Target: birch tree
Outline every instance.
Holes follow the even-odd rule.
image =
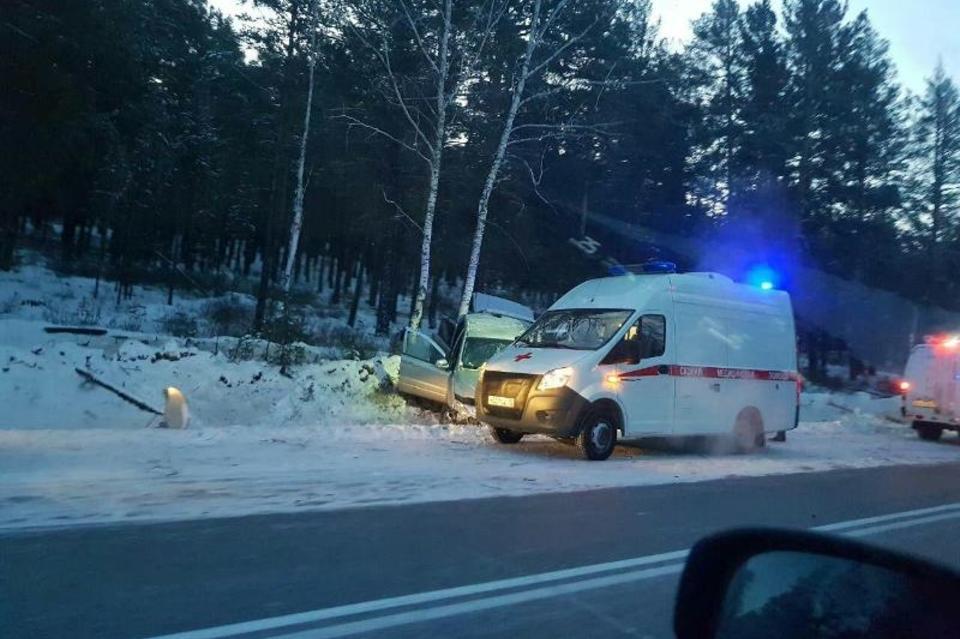
[[[532,122],[518,122],[518,115],[524,105],[553,96],[570,89],[570,82],[563,82],[535,92],[527,92],[532,81],[550,73],[554,64],[592,30],[600,20],[597,16],[581,30],[549,46],[544,45],[548,36],[558,29],[560,21],[571,4],[570,0],[559,0],[550,7],[545,7],[544,0],[530,0],[530,14],[524,37],[524,49],[509,87],[509,105],[503,119],[498,141],[492,156],[477,206],[477,219],[458,312],[460,318],[468,313],[475,286],[491,197],[498,181],[510,146],[522,142],[561,137],[583,128],[573,123],[555,124]],[[538,179],[531,169],[531,177],[536,185]]]
[[[349,114],[343,116],[352,124],[388,138],[414,154],[428,166],[428,180],[422,224],[415,223],[421,234],[418,283],[408,327],[415,330],[420,327],[429,286],[433,232],[441,178],[444,148],[448,141],[452,107],[464,84],[473,74],[496,25],[508,5],[505,0],[489,0],[473,11],[473,21],[467,28],[474,33],[468,39],[457,33],[452,0],[444,0],[435,11],[430,4],[417,4],[415,0],[389,0],[356,4],[357,22],[354,32],[374,55],[384,71],[385,97],[403,115],[404,131],[399,133],[390,132]],[[407,29],[430,79],[425,83],[396,70],[393,51],[396,41],[396,23],[387,22],[383,18],[398,14],[398,21]],[[458,52],[459,66],[452,68],[453,43],[458,43],[464,48]],[[385,197],[403,215],[409,218],[399,205]]]
[[[313,103],[315,74],[317,61],[317,9],[315,0],[311,0],[308,6],[308,19],[310,23],[310,44],[307,52],[308,78],[307,94],[304,111],[303,126],[299,142],[295,189],[285,265],[281,277],[281,289],[286,299],[290,291],[294,267],[296,263],[298,249],[303,223],[304,197],[305,191],[304,176],[308,141],[310,132]]]

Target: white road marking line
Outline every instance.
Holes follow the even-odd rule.
[[[885,515],[866,518],[813,527],[811,530],[822,532],[835,532],[867,525],[881,523],[893,520],[932,514],[947,511],[951,511],[960,510],[960,502],[933,507],[899,512]]]
[[[247,633],[282,629],[287,627],[373,612],[384,611],[404,606],[422,604],[569,579],[575,579],[612,571],[670,562],[666,565],[498,595],[494,595],[457,603],[429,607],[275,636],[290,639],[339,637],[401,625],[436,619],[483,610],[677,573],[682,570],[683,564],[676,561],[686,557],[690,549],[675,551],[519,577],[381,599],[250,621],[159,636],[151,639],[221,639]],[[862,537],[960,517],[960,502],[935,507],[906,511],[813,527],[812,531],[833,533],[854,537]]]
[[[885,532],[947,520],[960,518],[960,511],[902,521],[861,529],[857,529],[849,532],[841,533],[847,536],[856,537],[860,537],[878,534]]]
[[[662,566],[539,588],[463,602],[413,610],[327,627],[311,629],[274,636],[278,639],[329,639],[376,631],[396,626],[433,620],[500,607],[513,605],[575,593],[587,590],[607,587],[682,572],[684,563],[675,563]]]
[[[377,611],[409,605],[420,604],[459,597],[486,593],[518,587],[537,585],[550,582],[592,575],[600,573],[684,559],[688,553],[688,548],[680,551],[675,551],[622,560],[512,578],[388,598],[281,616],[246,622],[155,637],[152,639],[219,639],[235,635]]]

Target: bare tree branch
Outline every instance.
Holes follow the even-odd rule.
[[[501,226],[491,220],[487,220],[487,223],[494,228],[498,230],[511,242],[518,252],[523,260],[526,270],[529,271],[530,267],[528,259],[521,245]]]
[[[396,0],[402,9],[416,41],[419,49],[427,62],[436,74],[440,74],[440,70],[438,66],[427,50],[422,37],[415,21],[405,0]]]
[[[413,128],[416,134],[432,153],[434,147],[430,142],[418,123],[412,116],[404,100],[398,84],[396,75],[393,71],[389,55],[389,49],[384,41],[384,47],[382,54],[389,79],[399,106],[408,122]]]
[[[527,77],[532,77],[548,66],[563,53],[572,46],[584,38],[593,28],[599,22],[599,17],[595,17],[593,21],[584,29],[579,33],[565,42],[564,44],[555,49],[553,53],[527,72]]]
[[[399,203],[393,200],[388,197],[384,189],[382,193],[383,198],[386,203],[392,205],[396,210],[400,217],[404,218],[412,224],[423,234],[424,230],[422,226],[415,221],[411,216],[406,213]]]
[[[559,212],[554,203],[544,196],[539,187],[542,181],[544,173],[544,161],[545,153],[541,153],[539,160],[539,165],[538,170],[535,174],[533,167],[532,168],[526,159],[515,154],[510,154],[511,158],[518,160],[526,167],[534,192],[541,201],[552,209],[555,214]]]
[[[415,154],[429,164],[431,162],[431,158],[424,154],[421,150],[398,138],[392,134],[380,128],[363,121],[349,114],[339,114],[332,116],[336,119],[342,119],[348,121],[349,128],[360,127],[382,136],[390,140]]]

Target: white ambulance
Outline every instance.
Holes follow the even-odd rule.
[[[960,430],[960,336],[955,335],[929,336],[925,343],[914,347],[909,356],[901,386],[904,398],[903,409],[904,417],[909,420],[921,439],[936,440],[940,438],[944,430]]]
[[[482,369],[476,392],[477,416],[501,443],[516,443],[528,432],[575,440],[586,459],[601,460],[610,456],[618,438],[625,440],[664,436],[733,435],[740,449],[748,450],[765,444],[765,433],[794,429],[798,421],[799,391],[794,320],[788,293],[739,284],[717,273],[661,273],[627,275],[586,281],[563,296],[511,345],[489,360]]]

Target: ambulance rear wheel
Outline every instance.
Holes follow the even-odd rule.
[[[739,419],[734,431],[734,445],[737,452],[742,453],[749,453],[757,450],[766,446],[766,438],[761,425],[756,421],[752,419]]]
[[[524,435],[523,433],[514,432],[507,429],[499,428],[491,426],[490,431],[493,438],[497,443],[504,444],[515,444],[521,441]]]
[[[940,439],[943,432],[942,428],[929,423],[919,422],[915,422],[914,425],[920,439],[927,441],[935,441]]]
[[[615,448],[617,436],[617,429],[614,421],[602,413],[591,413],[585,417],[580,433],[576,439],[576,444],[582,455],[587,459],[593,461],[600,461],[608,459]]]

